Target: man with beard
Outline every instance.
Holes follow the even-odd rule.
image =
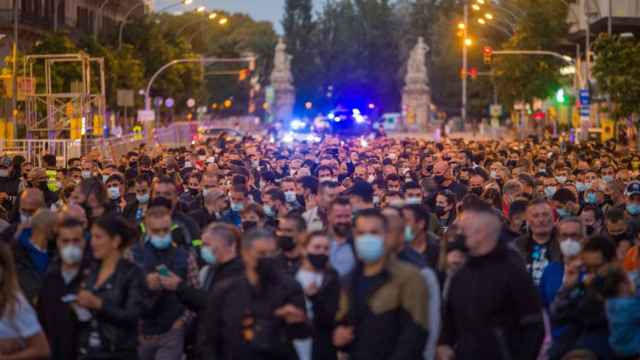
[[[356,262],[351,235],[352,219],[352,207],[349,199],[341,197],[331,203],[328,213],[328,228],[331,240],[330,249],[330,260],[331,266],[335,268],[341,277],[350,273],[355,266]]]

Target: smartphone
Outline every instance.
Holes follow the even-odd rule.
[[[157,270],[160,276],[164,277],[168,277],[170,276],[170,272],[168,268],[164,265],[159,265],[157,268]]]

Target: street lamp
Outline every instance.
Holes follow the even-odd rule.
[[[208,20],[215,20],[218,16],[217,12],[212,12],[214,13],[209,14],[206,19],[198,19],[195,21],[186,24],[179,28],[175,36],[177,38],[188,28],[194,25],[196,25],[204,22]],[[228,21],[227,17],[223,17],[217,22],[221,25],[225,25]],[[192,38],[196,35],[194,34],[193,33]]]
[[[120,50],[122,46],[122,40],[124,28],[130,15],[137,9],[146,5],[146,2],[140,2],[130,8],[123,18],[121,22],[119,30],[118,43],[118,50]],[[171,4],[162,8],[157,11],[161,12],[177,6],[184,5],[190,5],[194,0],[181,0],[181,1]]]
[[[493,15],[491,13],[487,13],[484,15],[487,20],[491,20],[493,19]]]
[[[206,27],[204,27],[194,32],[187,40],[188,43],[191,43],[195,37],[201,33],[205,30],[206,30]],[[228,23],[228,20],[225,16],[218,21],[218,25],[223,26]]]
[[[474,11],[478,11],[480,10],[480,6],[478,4],[474,4],[473,3],[472,8]]]
[[[486,23],[485,19],[482,18],[478,18],[477,21],[479,24],[485,25]]]
[[[473,42],[471,38],[466,38],[464,41],[464,45],[468,47],[471,46],[472,46]]]
[[[196,10],[196,12],[201,13],[205,11],[206,11],[206,7],[204,6],[199,6]]]

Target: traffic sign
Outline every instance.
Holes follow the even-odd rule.
[[[133,107],[134,105],[134,91],[129,89],[117,89],[117,105],[123,107]]]
[[[591,103],[591,101],[589,89],[581,89],[579,90],[579,94],[580,104],[583,105],[590,105]]]
[[[154,121],[155,119],[155,111],[151,110],[138,110],[138,121],[143,122],[147,122]]]
[[[585,117],[590,117],[590,107],[588,106],[581,106],[580,109],[580,116]]]
[[[490,108],[490,115],[493,117],[500,117],[502,114],[502,106],[500,105],[491,105]]]

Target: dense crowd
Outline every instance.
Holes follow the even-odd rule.
[[[635,150],[612,142],[577,144],[533,138],[518,142],[445,140],[441,142],[381,136],[367,141],[326,137],[319,143],[276,144],[257,135],[235,139],[224,134],[187,148],[165,149],[160,145],[143,146],[116,159],[106,159],[95,151],[60,166],[55,156],[46,153],[34,163],[21,156],[0,156],[0,359],[7,360],[58,359],[225,360],[238,359],[367,360],[460,359],[638,359],[640,353],[640,156]]]

